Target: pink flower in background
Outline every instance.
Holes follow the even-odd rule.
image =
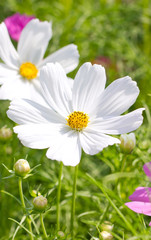
[[[143,169],[145,173],[150,179],[151,181],[151,162],[147,162],[149,163],[145,163],[143,167]]]
[[[112,61],[109,57],[105,56],[99,56],[95,58],[92,62],[94,64],[99,64],[105,67],[105,68],[109,68],[115,71],[116,73],[118,71],[116,63]]]
[[[18,13],[15,14],[11,16],[6,18],[5,21],[4,21],[7,27],[9,33],[12,39],[16,40],[17,41],[18,41],[21,33],[23,29],[29,21],[30,21],[34,18],[36,17],[32,16],[28,16],[24,14],[22,15]]]
[[[138,213],[145,214],[143,215],[151,216],[151,188],[147,187],[138,187],[134,192],[133,194],[129,196],[129,198],[132,202],[125,203],[125,205],[135,212]],[[143,167],[145,174],[149,177],[151,177],[151,162],[147,163],[143,166]],[[150,221],[149,226],[151,226],[151,222]]]

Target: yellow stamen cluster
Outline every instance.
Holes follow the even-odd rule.
[[[20,67],[20,70],[19,71],[21,75],[25,78],[29,80],[31,80],[37,77],[38,71],[38,70],[35,65],[29,62],[25,62],[27,63],[23,63]]]
[[[67,121],[67,125],[71,127],[73,129],[78,130],[76,131],[81,131],[82,129],[87,127],[89,121],[87,120],[89,119],[88,115],[82,112],[79,111],[75,111],[71,113],[68,117]]]

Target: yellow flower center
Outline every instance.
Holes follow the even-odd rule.
[[[71,113],[68,117],[67,121],[67,125],[71,127],[73,129],[78,130],[76,131],[81,131],[82,129],[87,127],[89,121],[87,120],[89,119],[88,115],[82,112],[79,111],[75,111]]]
[[[35,65],[29,62],[25,62],[27,63],[23,63],[20,67],[19,71],[21,75],[25,78],[29,80],[31,80],[37,77],[38,71],[38,70]]]

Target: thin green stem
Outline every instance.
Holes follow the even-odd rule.
[[[74,225],[75,211],[75,207],[76,193],[76,185],[77,181],[78,169],[78,164],[75,168],[74,178],[73,185],[72,199],[71,214],[71,234],[72,240],[74,239]]]
[[[122,161],[121,171],[122,173],[125,167],[125,165],[127,158],[127,154],[124,154]]]
[[[32,230],[31,221],[27,216],[26,220],[27,218],[27,222],[29,227],[29,230],[32,234]],[[30,235],[30,239],[33,240],[34,239],[33,235]]]
[[[123,154],[121,165],[121,170],[120,168],[119,172],[123,172],[125,167],[127,158],[127,154]],[[119,189],[118,191],[118,187],[120,183],[119,179],[118,177],[115,187],[119,193],[120,195]]]
[[[86,173],[86,175],[90,181],[100,189],[110,204],[112,206],[119,216],[123,221],[129,229],[134,235],[135,237],[137,234],[135,230],[131,224],[125,217],[118,207],[117,207],[108,194],[106,190],[100,182],[96,181],[93,177]]]
[[[62,174],[63,164],[64,163],[60,162],[60,166],[59,175],[58,183],[57,196],[57,207],[56,205],[57,211],[57,230],[61,229],[60,228],[60,203],[61,189],[61,180]]]
[[[45,227],[43,219],[43,214],[40,214],[40,219],[43,233],[45,238],[49,238],[48,237]]]
[[[25,203],[23,195],[22,183],[22,179],[23,178],[19,177],[19,190],[20,198],[22,205],[22,207],[24,208],[24,212],[25,210],[26,206],[25,208]]]
[[[19,183],[18,181],[19,186],[19,190],[20,198],[22,205],[22,206],[24,210],[24,213],[26,208],[23,194],[22,182],[22,178],[20,177],[19,177]],[[32,234],[32,231],[31,220],[27,217],[26,216],[26,221],[27,221],[29,228],[29,230]],[[33,240],[34,238],[33,239],[33,235],[30,234],[30,239]]]

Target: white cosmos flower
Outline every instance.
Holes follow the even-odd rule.
[[[70,72],[77,67],[79,58],[79,54],[77,50],[77,46],[73,44],[68,45],[62,48],[54,53],[43,59],[48,43],[52,36],[52,32],[51,23],[46,21],[40,22],[37,18],[29,22],[25,27],[22,32],[18,43],[17,52],[10,39],[5,23],[0,23],[0,57],[4,63],[0,63],[0,84],[2,85],[0,88],[0,99],[7,99],[11,100],[16,97],[26,98],[31,99],[33,95],[37,94],[40,90],[39,75],[39,71],[43,65],[49,62],[59,62],[63,67],[66,73]]]
[[[66,80],[66,75],[61,65],[57,63],[55,64],[50,63],[43,67],[40,73],[40,79],[43,95],[47,103],[46,108],[33,101],[19,99],[13,100],[7,113],[9,118],[20,125],[13,128],[24,146],[37,149],[49,148],[46,155],[49,159],[61,161],[66,165],[74,166],[79,163],[81,156],[81,149],[83,149],[85,153],[92,155],[96,154],[104,148],[115,143],[120,143],[120,140],[107,134],[113,134],[115,135],[130,132],[136,129],[141,125],[143,120],[142,113],[143,109],[138,109],[125,115],[119,116],[124,112],[134,103],[139,93],[139,89],[136,85],[136,82],[132,81],[130,77],[125,77],[117,80],[112,83],[105,89],[106,77],[104,68],[99,65],[92,65],[88,63],[83,64],[79,70],[75,78],[72,91]]]

